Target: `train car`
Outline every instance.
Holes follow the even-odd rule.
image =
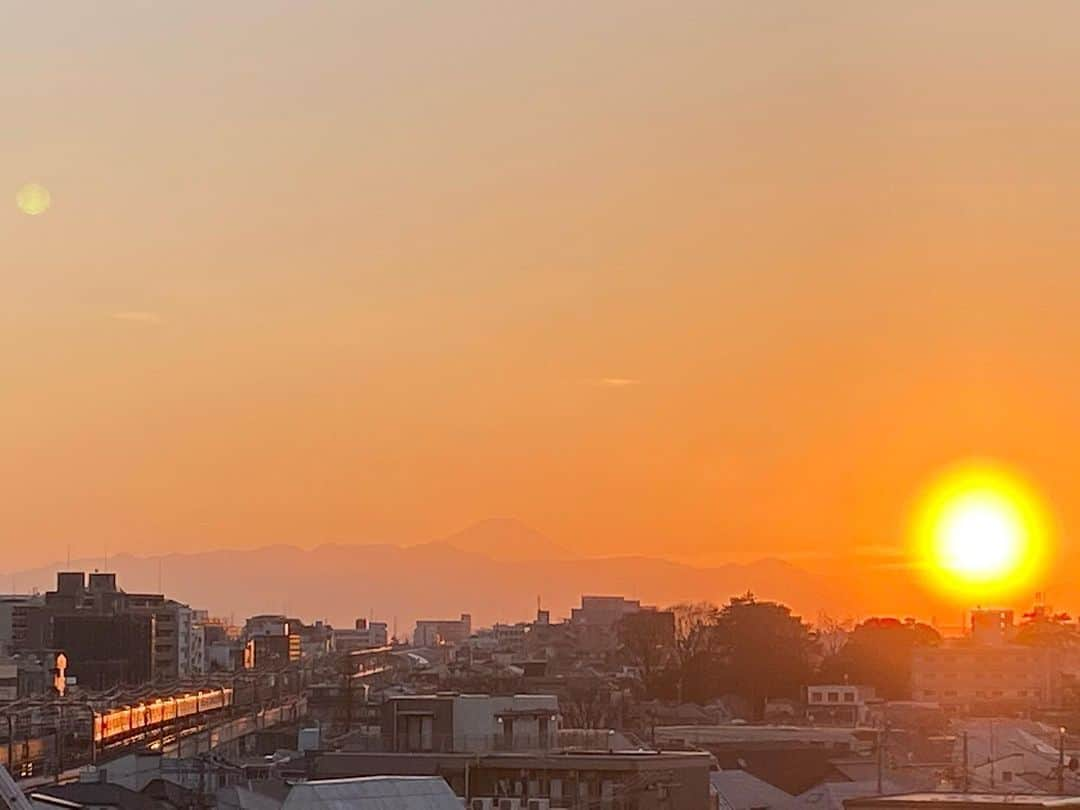
[[[129,706],[119,709],[109,711],[102,716],[102,729],[101,742],[108,742],[131,731],[131,718],[132,712]]]
[[[157,699],[146,707],[147,713],[147,727],[155,727],[161,725],[164,719],[164,703],[161,699]]]
[[[198,693],[198,707],[200,713],[215,711],[226,707],[226,689],[215,689],[217,690],[205,691]]]
[[[173,696],[162,700],[162,722],[167,723],[174,721],[177,716],[177,707],[176,700]]]
[[[198,695],[187,695],[179,696],[175,699],[176,707],[176,717],[181,718],[191,716],[197,714],[199,710],[198,705]]]
[[[146,727],[147,723],[147,715],[148,711],[145,704],[140,704],[130,709],[130,730],[135,731]]]

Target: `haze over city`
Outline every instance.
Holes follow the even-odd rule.
[[[644,556],[705,568],[775,558],[829,579],[838,610],[931,615],[972,601],[944,598],[912,571],[911,528],[919,497],[942,470],[971,458],[989,459],[1021,474],[1045,506],[1056,567],[1010,602],[1021,607],[1040,588],[1064,606],[1080,596],[1059,574],[1079,562],[1071,540],[1080,496],[1072,461],[1080,448],[1073,360],[1080,338],[1076,265],[1075,6],[968,2],[896,10],[887,4],[753,4],[609,2],[582,4],[440,4],[423,12],[397,3],[311,5],[247,0],[222,6],[119,3],[100,8],[26,4],[10,10],[0,40],[12,68],[0,76],[7,113],[0,177],[19,201],[0,210],[5,302],[0,331],[5,381],[0,407],[3,567],[9,574],[79,560],[290,546],[430,543],[490,517],[514,518],[579,557]]]

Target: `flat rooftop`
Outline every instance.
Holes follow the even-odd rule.
[[[908,804],[924,804],[947,803],[951,805],[971,805],[981,807],[993,806],[1060,807],[1073,807],[1080,806],[1080,796],[1070,796],[1039,794],[1007,793],[916,792],[847,800],[844,805],[892,807]]]

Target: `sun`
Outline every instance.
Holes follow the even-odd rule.
[[[963,495],[947,506],[938,527],[939,562],[953,574],[973,579],[994,578],[1010,572],[1022,557],[1025,543],[1024,527],[1012,504],[995,492]]]
[[[928,488],[916,512],[913,534],[917,554],[932,582],[950,594],[965,598],[1006,596],[1030,586],[1042,574],[1049,554],[1050,532],[1045,509],[1037,495],[1021,477],[1000,465],[987,462],[968,462],[945,471]]]

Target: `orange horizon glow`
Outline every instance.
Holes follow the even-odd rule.
[[[234,0],[228,3],[14,4],[0,30],[0,46],[15,69],[0,75],[9,120],[0,154],[0,380],[0,526],[7,573],[77,558],[296,545],[433,542],[487,517],[511,516],[581,555],[658,557],[706,567],[776,558],[814,577],[799,579],[774,565],[775,592],[812,617],[831,598],[835,614],[944,614],[986,589],[1022,608],[1036,588],[1077,614],[1079,549],[1068,541],[1080,522],[1080,376],[1074,372],[1080,339],[1080,174],[1076,36],[1080,4],[1057,4],[1036,14],[1018,4],[649,2],[425,4]],[[990,500],[956,516],[950,561],[910,548],[911,501],[939,469],[972,456],[1000,459],[1038,483],[1037,501],[1056,521],[1045,551],[1028,558],[1025,500]],[[678,588],[651,595],[642,577],[619,573],[607,587],[670,603]],[[975,561],[964,547],[988,530],[998,551]],[[926,576],[928,558],[953,574]]]

